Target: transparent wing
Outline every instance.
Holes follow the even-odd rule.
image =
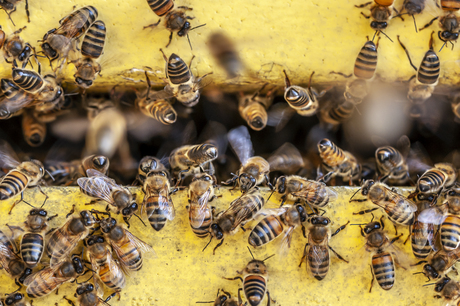
[[[164,99],[169,99],[174,97],[174,94],[165,90],[157,91],[156,92],[151,90],[147,99],[147,101],[151,102]]]
[[[269,162],[270,167],[270,171],[294,171],[303,166],[304,162],[302,157],[299,151],[293,144],[286,142],[281,146],[269,157],[267,161]]]
[[[311,263],[314,267],[319,267],[324,265],[324,259],[329,257],[329,250],[327,246],[328,245],[321,244],[315,245],[317,244],[310,244],[310,251],[313,259]]]
[[[230,144],[235,153],[238,157],[242,165],[245,165],[248,159],[254,155],[254,152],[249,132],[246,126],[240,126],[231,130],[230,130],[227,136]]]
[[[406,253],[393,243],[387,249],[394,257],[395,262],[402,268],[406,270],[410,268],[413,261]]]
[[[167,219],[171,221],[175,218],[175,208],[171,199],[169,199],[168,208],[168,212]]]
[[[86,172],[88,177],[106,177],[106,175],[97,170],[93,169],[87,169]]]
[[[99,273],[99,266],[98,266],[96,258],[95,258],[90,252],[89,257],[91,263],[91,267],[93,271],[97,274]]]
[[[418,208],[416,204],[404,197],[395,192],[392,191],[388,189],[387,192],[391,194],[391,195],[388,200],[384,200],[374,203],[376,205],[381,207],[386,210],[393,211],[414,212],[416,212]]]
[[[275,131],[278,132],[282,130],[296,112],[296,111],[287,104],[285,103],[277,103],[270,108],[267,115],[268,115],[267,125],[276,127]]]
[[[75,248],[80,241],[85,238],[89,231],[84,231],[76,235],[64,234],[58,229],[53,232],[52,237],[59,241],[59,245],[66,245],[65,249],[54,250],[60,253],[60,257],[58,258],[51,253],[50,266],[53,267],[59,265]],[[69,218],[68,220],[62,228],[68,228],[73,219],[74,218]]]
[[[197,200],[195,203],[192,201],[191,206],[194,205],[198,207],[196,207],[190,211],[191,217],[191,226],[195,228],[196,228],[200,227],[203,223],[206,216],[206,213],[208,209],[208,204],[211,192],[211,189],[207,189]],[[193,199],[194,195],[192,195],[192,199]]]
[[[5,141],[4,140],[0,140],[0,168],[4,168],[9,169],[16,168],[20,163],[18,158],[16,154],[9,144]]]
[[[55,272],[61,267],[57,266],[55,267],[48,267],[33,274],[27,277],[24,281],[24,285],[28,287],[35,287],[40,286],[43,284],[43,280],[47,280],[49,282],[47,283],[59,284],[59,285],[67,281],[69,279],[67,278],[61,277],[57,277]]]
[[[92,177],[85,177],[77,179],[77,183],[80,187],[84,191],[94,197],[102,199],[109,203],[113,203],[113,199],[111,195],[112,188],[114,187],[111,181],[112,179],[105,177],[94,176]]]
[[[405,135],[404,135],[398,140],[397,145],[397,147],[403,156],[403,157],[407,157],[409,155],[410,149],[411,144],[409,138]]]
[[[151,252],[156,258],[156,254],[154,250],[151,246],[135,236],[130,232],[126,230],[125,232],[127,236],[131,243],[133,243],[141,252],[145,253],[149,253]]]
[[[416,222],[412,225],[411,229],[411,233],[413,236],[413,240],[415,241],[416,245],[426,245],[427,241],[429,244],[433,249],[435,246],[435,235],[432,233],[435,233],[436,229],[435,230],[435,225],[431,223],[425,223],[421,222],[418,218],[420,216],[417,216],[417,218]]]
[[[281,258],[285,258],[289,252],[292,238],[292,236],[294,232],[295,227],[293,227],[291,226],[285,230],[278,253]]]
[[[227,134],[227,130],[224,125],[218,122],[214,121],[209,121],[201,133],[197,143],[210,143],[214,145],[218,148],[219,155],[223,154],[226,152],[228,144]]]
[[[433,224],[438,225],[442,224],[447,217],[447,214],[441,209],[440,208],[442,207],[434,207],[423,210],[420,214],[419,213],[418,219],[420,222]]]
[[[33,102],[33,97],[30,95],[23,92],[21,93],[17,93],[18,97],[14,97],[9,99],[5,97],[0,100],[0,110],[8,112],[10,116],[19,111]]]
[[[2,244],[0,246],[0,265],[4,268],[7,273],[11,275],[11,271],[9,267],[9,264],[11,260],[21,260],[21,258],[17,255],[9,248],[6,245]]]
[[[213,83],[213,79],[209,75],[204,75],[201,77],[197,78],[195,85],[193,87],[194,90],[199,90]]]

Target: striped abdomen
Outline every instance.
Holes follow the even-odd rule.
[[[101,197],[100,192],[98,185],[95,181],[94,179],[88,178],[90,179],[84,178],[79,178],[77,182],[80,187],[80,191],[84,194],[91,197],[99,198]]]
[[[273,240],[277,237],[282,233],[284,228],[283,224],[279,218],[279,217],[273,215],[269,215],[263,219],[254,227],[249,236],[248,240],[249,244],[255,247],[257,246],[261,246]]]
[[[314,181],[309,181],[305,186],[303,191],[304,195],[303,197],[309,204],[314,206],[317,207],[323,207],[328,204],[329,200],[329,196],[326,185],[325,184]]]
[[[318,280],[324,279],[327,274],[329,269],[330,263],[329,251],[327,245],[311,245],[308,250],[308,254],[307,259],[310,270],[313,276]]]
[[[256,306],[260,304],[264,298],[266,290],[266,282],[265,278],[259,275],[249,275],[244,278],[243,285],[244,291],[246,298],[251,306]]]
[[[326,111],[322,113],[322,119],[326,122],[332,124],[338,124],[343,122],[351,117],[354,111],[354,104],[350,102],[346,101],[344,102],[339,104],[332,107]]]
[[[39,276],[34,276],[34,281],[27,286],[26,292],[30,298],[36,298],[44,296],[49,294],[56,289],[66,281],[62,281],[59,277],[49,277],[49,274],[54,275],[49,271],[54,268],[49,267],[37,272]]]
[[[214,160],[217,156],[217,148],[215,145],[207,143],[203,143],[205,144],[191,146],[186,152],[186,156],[194,163],[192,164],[200,164],[205,163],[205,162]]]
[[[191,72],[185,62],[177,55],[173,53],[169,58],[167,65],[167,76],[172,84],[176,84],[177,85],[182,84],[187,82],[191,79],[192,75]]]
[[[406,226],[413,224],[415,220],[415,212],[411,211],[409,205],[404,198],[398,195],[390,197],[385,201],[391,202],[395,202],[394,207],[390,210],[385,209],[385,211],[388,215],[388,218],[394,223]]]
[[[311,102],[312,104],[312,100],[308,91],[308,90],[299,86],[291,86],[285,90],[284,96],[286,101],[293,109],[297,110],[301,110],[307,107]]]
[[[433,50],[428,50],[424,57],[417,73],[417,79],[421,84],[428,85],[432,85],[437,83],[438,81],[440,70],[440,63],[439,58]]]
[[[441,243],[445,251],[450,251],[455,250],[459,246],[460,242],[460,217],[455,215],[449,215],[442,224],[440,229],[441,235]]]
[[[85,35],[82,43],[81,50],[82,55],[95,59],[99,57],[102,53],[104,46],[106,35],[106,27],[103,21],[98,20],[92,24]]]
[[[399,151],[394,148],[390,146],[384,146],[377,149],[375,153],[375,157],[377,162],[377,166],[380,174],[386,175],[394,168],[403,163],[403,158]]]
[[[84,34],[88,29],[96,20],[98,16],[98,12],[96,8],[92,6],[87,6],[73,12],[60,21],[61,26],[57,30],[55,33],[56,34],[62,35],[68,38],[77,38]]]
[[[321,140],[318,144],[319,153],[324,165],[325,165],[327,169],[329,167],[334,168],[341,165],[345,160],[346,158],[344,151],[337,146],[331,141],[325,138]]]
[[[0,200],[5,200],[10,198],[22,192],[27,186],[29,182],[29,178],[22,173],[16,170],[13,170],[6,174],[3,178],[0,184]]]
[[[161,196],[156,194],[152,194],[146,201],[145,207],[147,213],[148,219],[151,225],[156,231],[160,231],[165,225],[167,220],[168,212],[169,211],[165,209],[163,210],[159,208],[159,204],[160,198],[164,196]]]
[[[173,0],[147,0],[148,3],[151,9],[159,16],[163,16],[174,8],[174,4]]]
[[[167,125],[171,124],[175,122],[177,118],[177,114],[175,110],[172,105],[168,102],[164,100],[159,100],[149,103],[143,103],[138,105],[140,109],[143,114],[156,120],[163,124]]]
[[[48,256],[52,257],[52,261],[57,263],[71,252],[76,245],[77,244],[69,240],[70,239],[75,240],[70,235],[65,233],[64,227],[57,229],[51,236],[48,240],[45,251]],[[84,238],[82,235],[82,239]]]
[[[420,222],[421,221],[415,221],[411,228],[411,241],[412,249],[413,253],[416,258],[423,259],[427,257],[431,253],[434,242],[435,236],[434,238],[435,227],[433,224]]]
[[[259,103],[252,103],[243,109],[241,113],[243,118],[247,121],[248,125],[254,130],[259,131],[263,129],[266,125],[268,120],[268,116],[265,107],[264,107]]]
[[[42,87],[44,82],[43,79],[37,72],[30,70],[15,68],[13,68],[12,75],[14,83],[23,90],[30,93],[35,93],[39,91]]]
[[[376,45],[371,41],[366,42],[356,58],[354,69],[354,74],[357,78],[366,79],[371,79],[374,75],[376,69],[377,63],[377,50]]]
[[[193,208],[191,206],[189,213],[189,219],[191,228],[195,235],[200,238],[204,238],[208,236],[210,233],[210,227],[213,221],[211,209],[207,207],[204,214],[205,214],[204,219],[202,223],[199,227],[197,227],[192,224],[197,223],[196,219],[193,215],[197,213],[199,207]]]
[[[77,173],[79,168],[82,165],[80,165],[73,163],[61,162],[63,163],[57,163],[47,166],[49,173],[53,176],[54,180],[53,184],[58,185],[65,183],[67,179],[69,179],[73,174]]]
[[[391,289],[393,287],[395,280],[395,271],[394,262],[392,256],[389,252],[383,252],[372,256],[372,267],[374,276],[382,289],[387,290]]]
[[[434,168],[432,168],[424,173],[419,179],[417,183],[417,187],[420,192],[427,193],[436,193],[440,191],[443,187],[445,183],[447,180],[447,175],[442,171],[438,169]]]
[[[42,122],[37,120],[35,116],[30,112],[24,112],[22,118],[22,126],[24,137],[26,141],[30,146],[35,147],[40,146],[44,142],[46,135],[46,124]]]
[[[9,249],[13,252],[16,253],[16,246],[12,243],[10,239],[5,233],[0,230],[0,245],[4,246]]]
[[[441,6],[443,10],[451,11],[455,11],[460,9],[460,0],[441,0]]]
[[[12,80],[6,79],[1,79],[1,90],[4,96],[9,99],[13,99],[15,96],[19,96],[18,97],[23,93],[20,89]]]
[[[141,269],[143,265],[143,261],[142,256],[137,247],[130,241],[126,235],[119,241],[111,243],[115,243],[118,247],[117,254],[118,258],[125,263],[128,269],[133,271],[137,271]]]
[[[102,282],[109,288],[116,291],[120,291],[124,288],[126,281],[124,274],[118,264],[114,260],[110,252],[108,252],[105,258],[100,259],[96,259],[96,263],[99,268],[99,276]]]
[[[44,247],[44,238],[41,234],[33,233],[27,233],[23,235],[21,242],[21,255],[23,259],[27,266],[32,268],[36,266],[39,262],[42,256]]]

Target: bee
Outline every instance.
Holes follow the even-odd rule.
[[[109,306],[108,301],[117,294],[116,292],[109,296],[104,300],[101,298],[103,294],[102,288],[96,283],[96,287],[92,284],[83,284],[77,287],[75,295],[77,297],[78,295],[78,301],[80,306]],[[64,295],[64,298],[73,306],[74,306],[74,303],[68,299]]]
[[[96,220],[90,212],[86,210],[81,211],[77,216],[73,216],[75,205],[66,217],[67,221],[63,226],[55,230],[49,238],[45,250],[46,254],[51,258],[50,263],[50,267],[55,267],[68,256],[81,240],[85,239],[89,234],[90,230],[94,227]]]
[[[400,16],[404,9],[413,19],[416,32],[418,32],[415,17],[414,15],[419,14],[423,13],[422,12],[425,8],[425,1],[427,0],[404,0],[403,6],[402,7],[399,11]]]
[[[403,196],[397,193],[393,190],[390,190],[388,186],[383,183],[375,182],[372,180],[368,180],[361,186],[361,191],[362,195],[367,197],[367,199],[353,199],[354,195],[350,198],[349,202],[355,201],[358,202],[370,201],[384,210],[390,220],[395,224],[404,225],[402,226],[412,225],[415,221],[415,214],[418,208],[414,203]],[[368,213],[378,209],[378,207],[369,210],[361,211],[357,213],[353,213],[354,215]]]
[[[395,280],[395,263],[399,265],[398,261],[394,254],[396,250],[393,243],[400,238],[403,234],[390,240],[386,235],[384,231],[384,228],[383,215],[379,221],[371,222],[365,225],[364,230],[360,224],[361,234],[366,240],[365,248],[367,252],[372,252],[371,265],[372,280],[369,292],[371,292],[374,280],[376,279],[381,288],[385,290],[389,290],[393,287]]]
[[[106,209],[112,211],[117,214],[121,213],[125,222],[130,226],[128,221],[135,213],[138,209],[138,205],[136,202],[136,197],[130,192],[128,188],[116,184],[114,180],[108,177],[96,170],[92,169],[87,169],[87,177],[79,178],[77,182],[82,192],[87,195],[94,198],[103,200],[108,203]]]
[[[450,279],[449,277],[445,276],[435,284],[435,291],[441,294],[433,296],[438,299],[442,298],[446,301],[445,305],[453,305],[457,304],[457,306],[460,299],[460,283],[456,281]]]
[[[423,274],[429,279],[436,279],[440,278],[445,275],[453,269],[456,262],[460,261],[460,254],[458,249],[450,252],[444,250],[440,250],[431,256],[428,261],[424,260],[417,263],[414,265],[420,265],[418,264],[426,263],[423,268],[423,272],[418,272],[413,274]]]
[[[0,232],[0,264],[3,269],[13,278],[16,285],[20,288],[22,288],[22,285],[27,277],[32,274],[32,269],[27,267],[25,263],[22,258],[18,256],[17,251],[17,246],[13,239],[16,238],[13,236],[11,240],[2,232]]]
[[[168,173],[164,170],[157,169],[150,171],[147,175],[143,186],[143,190],[145,194],[142,205],[142,210],[145,210],[149,221],[151,225],[156,231],[160,231],[165,225],[167,220],[173,221],[175,214],[175,209],[170,194],[170,186]]]
[[[340,99],[338,102],[334,100],[325,107],[320,110],[319,116],[322,122],[332,126],[332,129],[336,129],[341,123],[345,122],[350,119],[354,112],[355,108],[355,104],[347,100]]]
[[[214,187],[216,181],[215,177],[205,173],[196,174],[190,185],[188,194],[190,206],[189,209],[189,219],[192,230],[197,237],[204,238],[210,234],[210,228],[213,221],[213,209],[209,207],[209,203],[215,198]]]
[[[16,10],[16,5],[22,0],[3,0],[0,4],[0,8],[4,10],[13,24],[15,27],[15,24],[11,18],[11,13],[15,12]],[[25,9],[27,17],[28,22],[30,23],[30,15],[28,7],[28,0],[25,0]]]
[[[27,286],[26,292],[30,298],[36,298],[45,296],[57,289],[64,283],[76,280],[79,276],[83,275],[86,270],[82,259],[76,255],[72,255],[71,259],[67,259],[62,261],[55,266],[49,266],[27,277],[24,282],[24,285]]]
[[[358,180],[361,172],[361,167],[356,158],[350,153],[341,149],[328,139],[324,138],[318,142],[318,149],[320,156],[322,160],[322,166],[328,173],[323,177],[323,181],[327,182],[329,178],[336,175],[341,177],[348,178],[351,186],[353,180]]]
[[[31,94],[24,91],[17,86],[12,80],[8,79],[1,79],[0,90],[1,88],[0,101],[0,119],[3,120],[9,119],[14,116],[22,115],[23,108],[31,105],[34,100],[34,96]]]
[[[205,25],[205,24],[192,28],[189,21],[195,18],[186,15],[186,12],[194,9],[186,6],[179,6],[178,9],[174,9],[174,4],[173,0],[147,0],[150,7],[155,14],[160,17],[165,16],[165,27],[171,32],[169,38],[168,44],[166,45],[166,49],[170,44],[175,31],[179,37],[188,36],[188,32],[192,30]],[[144,25],[144,29],[151,27],[155,27],[159,25],[161,21],[161,17],[156,23],[145,26]]]
[[[270,294],[267,287],[268,275],[268,270],[265,261],[275,255],[270,256],[262,260],[256,260],[248,247],[249,250],[253,259],[250,261],[242,272],[236,272],[243,275],[233,278],[223,278],[229,280],[241,280],[243,284],[243,288],[245,296],[247,300],[251,306],[257,306],[261,304],[267,294],[267,306],[271,305],[270,304]]]
[[[31,55],[32,55],[33,47],[29,43],[25,43],[23,39],[18,35],[27,27],[25,26],[17,30],[7,37],[0,25],[0,49],[3,49],[3,53],[6,63],[13,63],[13,60],[17,59],[20,62],[28,62]]]
[[[373,18],[370,24],[371,28],[377,32],[385,33],[381,31],[386,29],[390,20],[394,17],[394,12],[398,13],[397,12],[393,5],[394,0],[374,0],[374,4],[370,8],[370,15],[367,15],[362,12],[361,13],[366,19]],[[372,4],[372,2],[368,2],[361,5],[354,5],[358,8],[363,8]]]
[[[379,180],[384,181],[388,180],[392,184],[403,184],[409,179],[408,166],[406,158],[409,152],[410,146],[410,139],[406,136],[402,136],[399,140],[399,145],[401,151],[391,146],[382,146],[377,148],[375,152],[375,156],[377,168],[379,175]]]
[[[341,260],[347,263],[349,262],[331,248],[328,241],[346,227],[349,223],[349,221],[345,224],[341,226],[333,233],[331,233],[330,226],[331,221],[329,218],[320,216],[316,216],[308,218],[309,227],[308,242],[305,247],[303,256],[299,265],[300,268],[305,258],[307,261],[310,271],[315,278],[320,281],[325,278],[329,269],[330,262],[329,249]],[[304,234],[306,239],[305,232]]]
[[[23,112],[22,121],[22,126],[24,138],[29,145],[33,147],[37,147],[43,144],[46,136],[46,124],[38,120],[35,116],[33,111],[28,111]]]
[[[102,282],[109,288],[119,293],[125,286],[126,282],[125,276],[121,268],[115,260],[108,246],[105,241],[105,238],[101,236],[89,236],[84,242],[88,249],[87,252],[92,266],[92,270],[96,272]]]
[[[416,189],[408,198],[414,197],[417,193],[430,194],[437,194],[434,200],[435,202],[439,195],[449,189],[455,184],[457,177],[457,172],[453,165],[448,163],[439,163],[434,165],[434,167],[426,171],[419,178],[417,182]]]
[[[227,35],[222,32],[213,32],[208,38],[207,44],[213,57],[220,66],[225,69],[227,75],[227,79],[232,79],[238,76],[243,69],[244,65],[232,41]]]
[[[76,84],[80,87],[86,89],[90,87],[98,74],[101,72],[101,65],[96,61],[101,55],[104,47],[106,34],[106,27],[103,21],[97,20],[90,26],[83,39],[81,50],[82,57],[73,62],[77,71],[74,75]]]
[[[76,10],[59,21],[60,26],[49,31],[44,35],[41,46],[44,54],[49,58],[51,62],[60,58],[64,58],[65,59],[70,51],[76,48],[75,43],[76,40],[85,33],[96,20],[98,16],[98,12],[96,8],[92,6],[87,6]]]
[[[14,292],[7,296],[4,301],[5,305],[6,306],[31,306],[32,304],[26,301],[23,294],[16,292]],[[0,301],[0,305],[3,305],[1,299]]]
[[[163,124],[168,125],[176,122],[177,118],[177,113],[171,104],[167,100],[163,99],[157,99],[159,100],[152,99],[150,91],[151,87],[151,83],[149,78],[147,72],[145,72],[146,79],[148,86],[146,91],[142,92],[136,91],[137,98],[135,103],[143,114],[156,120]]]
[[[328,203],[332,202],[337,198],[337,194],[329,188],[322,182],[311,180],[295,175],[291,175],[289,176],[281,176],[276,179],[275,186],[275,190],[282,195],[282,202],[280,206],[283,206],[286,200],[301,200],[306,202],[310,207],[321,208],[325,207]]]
[[[318,100],[317,99],[322,97],[326,92],[326,90],[321,91],[323,92],[318,93],[315,88],[311,87],[311,82],[314,72],[311,74],[309,84],[307,89],[296,85],[292,85],[289,79],[285,70],[283,70],[285,77],[285,88],[284,97],[289,106],[295,110],[296,110],[299,115],[304,116],[311,116],[315,114],[319,106]]]
[[[198,78],[195,77],[190,69],[194,56],[191,60],[189,66],[177,55],[173,53],[167,58],[162,49],[160,49],[161,52],[165,61],[165,71],[167,84],[164,89],[164,93],[160,91],[157,95],[159,99],[165,92],[167,96],[173,96],[186,107],[193,107],[199,102],[200,96],[200,88],[204,87],[202,80],[207,76],[213,73],[213,72],[208,73]]]
[[[43,123],[47,123],[55,121],[57,117],[62,115],[68,113],[73,105],[72,98],[71,100],[70,95],[62,95],[57,99],[49,103],[44,102],[40,102],[36,104],[34,102],[33,111],[34,115],[37,119],[39,121]]]
[[[162,160],[152,156],[146,156],[141,159],[139,163],[138,170],[137,181],[141,183],[143,185],[147,176],[147,174],[151,171],[156,170],[167,171],[167,170],[162,161]]]
[[[38,187],[40,191],[45,197],[44,205],[48,197],[41,189],[39,185],[45,173],[45,169],[43,165],[40,161],[33,159],[30,161],[20,163],[17,159],[16,155],[9,145],[4,141],[0,146],[0,168],[11,169],[6,175],[2,177],[0,184],[0,200],[6,200],[19,194],[21,195],[21,199],[15,202],[10,209],[9,214],[10,214],[15,205],[23,201],[23,193],[26,188]]]
[[[236,181],[243,192],[246,192],[255,186],[264,183],[273,189],[272,185],[269,178],[270,166],[267,160],[259,156],[253,156],[254,152],[248,129],[244,126],[240,126],[229,131],[228,136],[228,140],[241,163],[241,167],[233,177],[222,184],[230,184]]]
[[[142,241],[122,226],[117,224],[117,221],[113,218],[109,217],[100,220],[100,228],[106,240],[114,250],[119,260],[122,267],[132,271],[137,271],[141,269],[143,265],[143,254],[150,252],[154,252],[151,246]]]
[[[238,301],[236,298],[232,298],[230,293],[227,292],[223,289],[219,289],[217,293],[217,297],[215,301],[203,302],[195,302],[198,303],[215,303],[212,305],[217,306],[241,306],[243,305],[242,300],[240,294],[241,289],[238,290]],[[219,293],[221,290],[223,294],[219,295]]]
[[[272,104],[274,97],[274,92],[273,90],[267,93],[265,97],[260,97],[260,92],[264,89],[267,84],[267,82],[264,86],[252,95],[245,95],[242,93],[240,93],[238,110],[241,116],[247,123],[249,127],[254,130],[259,131],[265,128],[267,124],[268,119],[267,108]]]
[[[269,214],[258,223],[252,230],[248,238],[248,243],[254,247],[258,247],[268,243],[284,233],[280,249],[283,255],[289,250],[291,242],[292,235],[296,227],[297,227],[307,220],[307,214],[304,207],[299,204],[282,207],[273,211],[273,213]]]
[[[377,65],[378,56],[376,44],[372,41],[367,41],[362,48],[359,53],[356,59],[354,67],[354,76],[359,79],[371,80],[374,76]],[[358,95],[358,98],[365,98],[360,95]],[[354,91],[349,90],[348,93],[352,93]],[[347,98],[347,95],[344,96]]]
[[[436,238],[435,234],[436,226],[432,223],[428,223],[422,222],[419,218],[420,213],[426,209],[428,209],[432,206],[434,195],[417,194],[415,202],[418,207],[415,217],[415,221],[413,225],[411,225],[411,241],[412,249],[413,253],[416,258],[423,259],[427,257],[435,247],[435,242]]]

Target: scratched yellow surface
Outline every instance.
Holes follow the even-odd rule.
[[[160,232],[155,232],[148,223],[146,228],[137,220],[132,219],[131,231],[141,239],[152,245],[156,252],[157,258],[150,257],[145,260],[142,270],[130,277],[119,301],[113,299],[109,304],[138,306],[155,305],[194,305],[198,301],[214,301],[218,289],[223,288],[235,295],[240,286],[239,281],[228,281],[221,277],[236,277],[236,271],[244,268],[251,258],[247,248],[249,231],[240,232],[233,236],[225,238],[224,244],[212,255],[213,242],[203,253],[202,250],[209,239],[199,239],[191,231],[188,219],[186,191],[181,191],[172,196],[176,211],[176,218],[165,226]],[[330,241],[330,245],[351,263],[346,264],[331,254],[330,270],[324,281],[318,281],[309,275],[305,265],[298,267],[306,241],[299,228],[294,232],[291,250],[286,258],[281,258],[277,255],[266,262],[269,273],[268,288],[277,305],[441,305],[440,301],[433,298],[434,292],[432,287],[422,287],[427,279],[421,275],[411,275],[421,268],[405,271],[397,267],[395,286],[389,291],[384,291],[375,283],[372,293],[368,293],[371,277],[369,266],[370,255],[364,256],[364,260],[358,261],[363,250],[364,241],[360,234],[358,226],[348,226]],[[76,204],[78,209],[87,209],[91,206],[84,206],[91,200],[74,187],[57,189],[43,188],[50,197],[45,207],[50,214],[60,214],[50,222],[52,227],[56,227],[63,223],[72,204]],[[356,188],[337,187],[333,189],[340,194],[336,202],[330,204],[326,214],[333,222],[333,230],[349,220],[353,223],[365,223],[370,222],[371,216],[352,216],[353,212],[374,207],[369,202],[349,204],[348,200]],[[14,209],[11,216],[7,212],[13,200],[0,202],[0,224],[20,224],[31,208],[23,203]],[[62,296],[72,296],[76,288],[75,284],[66,283],[61,288],[58,295],[52,294],[42,299],[33,300],[36,306],[55,305],[68,305]],[[226,208],[231,201],[240,194],[221,187],[216,193],[224,195],[213,202],[218,211]],[[259,249],[252,249],[255,257],[261,259],[277,253],[277,240]],[[0,269],[1,293],[7,293],[17,288],[13,281]],[[42,205],[44,196],[34,189],[25,192],[25,199],[35,205]],[[404,246],[400,238],[395,244],[402,249],[412,263],[416,260],[412,255],[409,242]],[[266,207],[278,207],[280,200],[275,193]],[[393,227],[387,219],[385,231],[392,238],[395,234]],[[106,205],[96,204],[94,208],[103,210]],[[408,229],[399,229],[407,238]],[[142,191],[138,191],[138,201],[142,200]],[[382,213],[376,210],[375,216],[380,217]],[[269,194],[265,189],[264,193],[267,199]],[[247,228],[255,226],[251,222]],[[79,280],[86,280],[86,275]],[[106,291],[105,297],[111,292]],[[266,299],[261,305],[266,305]],[[76,253],[81,250],[78,246]],[[408,190],[404,189],[406,195]]]
[[[354,6],[367,2],[361,0],[339,1],[312,0],[254,1],[235,0],[230,2],[222,0],[205,1],[177,0],[176,5],[194,7],[190,13],[195,19],[191,21],[192,26],[207,24],[189,33],[193,51],[189,46],[186,38],[174,36],[172,43],[165,51],[168,55],[174,51],[188,63],[192,55],[196,56],[192,69],[197,76],[213,71],[214,84],[260,87],[260,83],[268,82],[283,87],[282,69],[287,69],[293,83],[306,84],[312,71],[316,72],[313,83],[322,85],[346,81],[343,77],[329,74],[333,71],[352,74],[354,61],[367,36],[373,37],[374,32],[370,27],[370,21],[363,17],[360,12],[370,13],[368,8],[359,9]],[[37,42],[49,30],[58,26],[58,21],[72,11],[73,6],[95,5],[99,12],[99,18],[106,23],[108,36],[104,53],[100,59],[103,76],[96,80],[93,90],[105,89],[116,84],[129,86],[137,84],[126,80],[122,76],[143,80],[143,73],[126,73],[131,68],[141,69],[145,66],[152,67],[156,75],[151,78],[159,88],[163,84],[160,78],[164,77],[164,62],[158,48],[164,48],[168,40],[169,32],[165,29],[149,29],[143,30],[143,26],[156,22],[158,18],[149,7],[146,0],[63,0],[59,1],[29,0],[31,23],[26,22],[23,0],[18,6],[18,10],[11,15],[18,28],[28,25],[22,36],[34,46],[38,46]],[[406,15],[404,22],[397,18],[391,20],[386,33],[395,43],[382,36],[380,41],[377,74],[381,80],[390,82],[408,80],[414,73],[396,39],[397,34],[410,50],[415,66],[419,65],[424,54],[427,50],[429,37],[433,29],[436,35],[439,28],[437,21],[428,29],[416,33],[412,18]],[[247,68],[240,77],[227,81],[225,72],[217,66],[206,45],[207,37],[216,30],[223,30],[232,38]],[[452,52],[449,45],[440,52],[441,72],[440,84],[457,84],[459,80],[458,49],[457,44]],[[439,14],[432,0],[428,1],[424,13],[415,17],[419,28]],[[4,12],[0,12],[0,23],[8,35],[14,28]],[[65,72],[65,84],[73,83],[74,66],[70,64]],[[439,50],[442,44],[436,36],[434,49]],[[404,0],[395,0],[395,6],[399,11]],[[10,67],[4,63],[0,68],[9,71]]]

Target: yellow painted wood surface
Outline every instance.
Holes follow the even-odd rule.
[[[156,232],[148,225],[144,228],[138,220],[132,219],[131,231],[141,239],[152,245],[156,252],[157,258],[150,257],[145,260],[143,269],[128,279],[126,287],[119,302],[113,299],[109,304],[138,306],[151,305],[196,305],[197,301],[214,301],[218,289],[222,288],[235,295],[240,285],[238,281],[228,281],[221,277],[236,277],[236,271],[244,268],[251,258],[247,248],[249,231],[240,232],[233,236],[225,238],[224,244],[212,255],[215,240],[203,253],[202,250],[209,239],[199,239],[191,231],[188,219],[186,191],[181,191],[172,196],[176,211],[176,218],[167,224],[163,230]],[[433,298],[433,287],[422,287],[427,279],[422,275],[411,275],[422,268],[405,271],[397,268],[395,286],[389,291],[384,291],[375,282],[372,293],[368,293],[371,277],[369,266],[370,255],[365,256],[365,261],[358,261],[365,241],[361,236],[359,226],[348,226],[330,241],[330,245],[351,263],[346,264],[331,254],[330,270],[324,281],[318,281],[308,274],[305,263],[301,268],[298,267],[306,241],[299,228],[294,232],[291,250],[286,258],[281,258],[277,255],[267,261],[269,275],[268,288],[277,305],[438,305],[442,302]],[[83,205],[91,200],[81,193],[77,187],[43,189],[50,197],[45,207],[50,214],[60,214],[50,222],[52,228],[62,224],[73,203],[79,209],[87,209],[92,207]],[[370,222],[371,216],[352,216],[353,212],[374,207],[370,202],[358,203],[348,203],[349,199],[356,188],[336,187],[332,189],[340,194],[338,199],[328,207],[326,215],[333,221],[332,230],[349,221],[353,223],[365,223]],[[0,203],[0,224],[20,224],[31,208],[23,203],[14,208],[12,215],[6,214],[14,199]],[[62,286],[58,295],[52,294],[42,299],[33,300],[36,306],[55,305],[69,305],[61,297],[65,294],[68,298],[74,294],[77,285],[67,283]],[[224,195],[213,202],[218,211],[225,209],[232,200],[239,196],[239,191],[230,191],[226,188],[219,188],[216,193]],[[277,253],[277,240],[259,249],[252,249],[254,256],[261,259]],[[0,269],[1,293],[7,293],[17,288],[13,281]],[[38,190],[30,189],[25,194],[25,199],[34,205],[42,205],[44,197]],[[395,244],[403,250],[412,263],[416,261],[411,252],[410,241],[404,246],[400,238]],[[274,193],[266,207],[278,207],[280,202],[279,196]],[[394,228],[386,218],[386,231],[390,238],[395,236]],[[138,189],[134,189],[137,193],[137,199],[139,204],[144,194]],[[106,205],[96,204],[93,208],[103,210]],[[408,228],[398,229],[405,234],[403,238],[407,237]],[[375,216],[380,218],[382,211],[375,211]],[[400,189],[407,195],[410,189]],[[269,192],[265,189],[264,194],[267,199]],[[256,225],[248,223],[248,229]],[[105,297],[111,292],[106,290]],[[79,246],[75,253],[81,251]],[[261,304],[266,306],[266,300]],[[86,275],[79,280],[86,279]]]
[[[194,7],[190,13],[195,19],[191,21],[192,27],[206,22],[206,26],[190,32],[193,51],[189,46],[186,38],[174,37],[172,43],[165,51],[167,55],[175,52],[188,63],[192,55],[196,56],[192,69],[197,76],[213,71],[214,84],[227,89],[230,83],[242,88],[257,87],[266,82],[283,87],[284,83],[282,76],[283,68],[288,71],[293,83],[306,84],[311,73],[316,72],[313,83],[323,85],[347,81],[343,77],[329,74],[333,71],[351,74],[356,56],[366,40],[366,36],[373,37],[374,31],[369,27],[370,21],[361,16],[360,12],[370,13],[368,8],[359,9],[354,6],[366,2],[361,0],[339,1],[313,0],[309,1],[294,0],[254,2],[241,0],[227,1],[220,0],[206,1],[176,0],[176,5]],[[27,26],[21,35],[34,46],[38,46],[37,42],[49,30],[58,26],[58,21],[71,12],[74,6],[94,5],[99,10],[99,18],[106,23],[108,36],[104,53],[100,59],[102,66],[102,76],[97,79],[92,89],[105,90],[114,85],[140,85],[122,78],[144,79],[142,72],[128,73],[131,68],[141,69],[145,66],[152,67],[156,75],[151,77],[157,87],[163,87],[164,61],[159,50],[167,44],[169,33],[166,29],[142,29],[146,25],[156,22],[158,18],[149,7],[146,0],[87,0],[46,1],[30,0],[31,24],[27,23],[24,10],[24,0],[18,6],[18,10],[11,15],[18,27]],[[382,80],[389,82],[407,80],[414,72],[396,39],[398,34],[410,51],[415,65],[419,65],[426,50],[432,29],[437,34],[439,27],[437,21],[428,29],[416,33],[412,19],[405,14],[405,22],[394,17],[385,32],[394,42],[382,36],[380,41],[377,73]],[[218,30],[222,30],[233,39],[247,69],[241,76],[227,81],[225,72],[217,66],[206,45],[208,35]],[[439,54],[441,61],[441,73],[440,84],[454,85],[459,82],[458,45],[452,51],[448,45]],[[422,15],[416,15],[417,25],[421,27],[434,17],[440,14],[433,1],[427,1],[426,8]],[[0,12],[0,23],[8,35],[14,28],[4,12]],[[70,64],[65,71],[65,84],[73,83],[74,66]],[[436,36],[434,50],[439,50],[442,44]],[[395,6],[399,11],[404,0],[395,0]],[[0,67],[5,74],[11,68],[4,63]]]

